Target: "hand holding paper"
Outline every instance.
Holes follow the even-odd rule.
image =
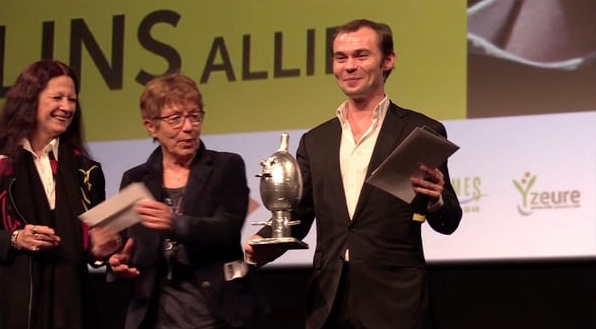
[[[119,193],[80,215],[78,218],[91,227],[106,227],[115,232],[119,232],[139,222],[140,218],[133,208],[134,204],[138,201],[144,199],[154,199],[143,183],[134,183],[122,189]]]
[[[411,203],[416,194],[412,187],[410,176],[421,175],[420,165],[425,165],[429,167],[436,168],[441,164],[451,155],[460,148],[442,136],[433,131],[429,128],[416,127],[395,149],[371,175],[366,182],[387,192],[399,198],[408,203]]]
[[[89,232],[92,247],[91,251],[95,259],[100,261],[94,265],[103,265],[102,261],[119,250],[122,246],[122,241],[120,235],[116,232],[107,227],[99,227],[97,226],[92,228]]]
[[[145,227],[155,230],[165,232],[171,232],[173,225],[173,213],[171,207],[164,203],[153,200],[141,200],[135,204],[135,210],[139,216],[140,219]]]

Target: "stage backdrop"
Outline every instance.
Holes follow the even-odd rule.
[[[268,219],[271,213],[262,205],[259,190],[260,162],[278,149],[281,132],[289,132],[292,154],[302,133],[335,115],[335,110],[344,99],[331,74],[330,40],[333,27],[358,17],[386,22],[393,30],[398,64],[387,83],[387,95],[402,107],[411,108],[444,122],[450,139],[462,148],[449,160],[450,174],[465,213],[460,227],[452,236],[440,236],[424,224],[424,246],[428,262],[464,262],[596,258],[596,93],[596,22],[593,14],[596,1],[568,1],[569,8],[558,8],[548,1],[528,1],[503,7],[503,1],[415,0],[377,1],[66,1],[0,1],[0,99],[26,65],[42,58],[56,58],[69,64],[80,74],[85,130],[93,155],[101,162],[106,173],[108,197],[116,193],[123,171],[144,161],[155,146],[142,127],[138,103],[143,86],[150,78],[178,70],[195,79],[204,95],[207,113],[202,138],[208,148],[240,153],[246,162],[252,200],[243,235],[243,240],[259,229],[249,223]],[[315,227],[305,241],[312,246],[309,250],[291,251],[271,265],[310,265],[315,243]],[[553,38],[539,38],[544,19],[554,26],[570,20],[578,23],[563,32],[582,37],[568,38],[562,33],[557,40],[573,40],[567,43],[543,44]],[[523,47],[528,42],[543,42],[537,55]]]

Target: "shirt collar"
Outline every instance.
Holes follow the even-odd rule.
[[[44,148],[44,149],[43,153],[48,154],[51,152],[49,151],[53,152],[54,157],[57,161],[58,159],[59,138],[55,138],[49,142]],[[38,157],[37,156],[33,150],[29,140],[25,138],[24,138],[21,143],[22,147],[26,150],[31,153],[36,157]]]
[[[386,95],[377,105],[374,110],[373,115],[373,122],[378,122],[378,118],[384,118],[387,111],[390,103],[389,99]],[[347,100],[340,105],[336,111],[336,114],[342,126],[348,121],[347,112]]]

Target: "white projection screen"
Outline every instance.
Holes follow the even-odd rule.
[[[444,122],[450,140],[462,147],[449,160],[450,178],[465,212],[459,229],[450,236],[440,235],[423,225],[425,255],[429,263],[458,262],[492,262],[596,259],[596,14],[596,0],[574,1],[535,0],[519,1],[445,1],[423,0],[376,1],[278,1],[168,2],[146,1],[94,2],[60,1],[60,9],[46,2],[24,1],[0,2],[0,78],[2,97],[24,67],[43,56],[56,58],[72,65],[81,75],[81,98],[87,139],[93,156],[101,162],[106,175],[108,197],[117,192],[122,172],[144,161],[156,146],[143,130],[138,107],[138,98],[147,79],[177,69],[195,79],[204,95],[207,114],[202,139],[208,148],[239,153],[245,159],[252,204],[243,231],[243,241],[260,228],[249,223],[270,219],[270,212],[262,205],[259,190],[260,163],[278,149],[281,132],[289,132],[292,155],[303,132],[334,116],[336,107],[344,100],[330,71],[329,43],[332,27],[360,17],[389,23],[394,33],[397,66],[387,82],[387,95],[399,105],[419,111]],[[290,251],[269,266],[310,266],[315,246],[315,227],[305,239],[310,249]]]

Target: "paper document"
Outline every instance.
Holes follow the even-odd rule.
[[[459,147],[442,136],[438,134],[428,127],[416,127],[395,149],[379,166],[366,181],[366,182],[395,196],[408,203],[412,201],[415,196],[415,193],[412,187],[410,177],[423,175],[418,166],[424,164],[430,167],[437,167],[441,164],[451,155],[459,149]]]
[[[121,231],[135,224],[141,220],[133,208],[136,201],[143,199],[154,199],[143,183],[133,183],[123,189],[117,194],[89,210],[79,216],[79,219],[91,227],[107,227],[117,232]]]

